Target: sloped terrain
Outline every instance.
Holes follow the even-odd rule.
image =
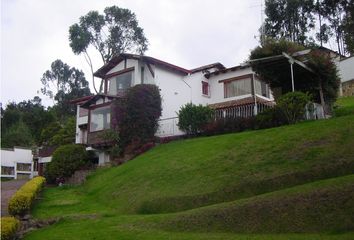
[[[49,188],[44,191],[42,200],[36,204],[33,213],[36,218],[46,218],[61,217],[60,221],[53,226],[30,233],[25,239],[42,239],[50,236],[50,239],[118,239],[173,239],[352,239],[354,235],[354,116],[343,109],[343,116],[327,120],[305,122],[295,125],[263,130],[178,141],[159,146],[133,160],[119,167],[100,169],[90,176],[84,185],[77,187]]]

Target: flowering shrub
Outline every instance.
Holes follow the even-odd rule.
[[[19,215],[23,215],[30,210],[30,208],[37,194],[42,188],[42,187],[45,182],[45,178],[43,177],[35,177],[22,186],[12,197],[9,202],[9,204],[8,209],[10,214],[14,216]]]
[[[14,236],[19,226],[19,220],[13,217],[2,217],[1,220],[1,239],[4,240],[8,240],[13,239]]]

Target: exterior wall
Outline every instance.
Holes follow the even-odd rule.
[[[14,174],[12,175],[5,175],[1,174],[1,177],[12,177],[16,179],[19,175],[24,174],[28,175],[31,178],[37,175],[37,172],[34,172],[34,168],[32,151],[31,149],[27,149],[15,147],[12,151],[12,149],[1,149],[1,166],[10,167],[14,167]],[[22,164],[20,163],[27,164],[31,164],[31,167],[30,171],[21,171],[17,169],[17,163]]]
[[[78,127],[81,125],[87,124],[88,122],[88,116],[80,117],[79,110],[80,112],[80,107],[81,106],[77,105],[76,122],[76,128],[75,143],[77,144],[81,144],[82,142],[83,136],[85,133]]]
[[[353,56],[339,62],[338,65],[339,73],[341,80],[340,92],[340,96],[350,96],[354,95],[354,67],[353,69],[354,63],[354,56]]]
[[[184,81],[184,76],[164,69],[156,66],[155,71],[155,84],[159,87],[162,100],[162,115],[159,122],[160,126],[156,135],[160,137],[169,136],[180,135],[184,134],[182,133],[177,126],[178,120],[177,112],[178,112],[181,106],[191,101],[191,89]]]

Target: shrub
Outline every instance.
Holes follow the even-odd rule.
[[[273,108],[266,109],[266,110],[260,113],[256,116],[256,128],[259,129],[270,128],[280,126],[286,124],[287,122],[281,110],[278,106],[274,106]]]
[[[162,112],[160,91],[156,85],[148,84],[139,84],[129,89],[124,99],[117,100],[113,103],[112,110],[112,124],[114,128],[118,127],[120,144],[125,151],[127,146],[134,151],[149,142],[153,141],[155,133],[158,127],[158,120]]]
[[[196,135],[203,132],[205,128],[212,118],[213,112],[213,111],[210,107],[206,106],[199,105],[195,105],[191,103],[189,103],[183,106],[182,106],[178,113],[179,121],[178,125],[181,130],[185,132],[189,135]]]
[[[305,112],[305,108],[306,104],[310,101],[310,96],[307,94],[300,92],[290,92],[278,98],[277,105],[281,111],[284,115],[287,122],[287,123],[292,124],[297,122],[302,119],[303,119]]]
[[[54,183],[57,178],[62,178],[69,177],[77,170],[82,167],[88,162],[88,158],[87,153],[84,146],[71,144],[61,146],[55,150],[53,154],[52,161],[48,163],[47,167],[45,171],[45,175],[49,183]]]
[[[33,202],[34,201],[37,194],[42,188],[42,187],[45,182],[45,178],[43,177],[35,177],[22,186],[12,197],[9,202],[8,210],[9,210],[10,215],[14,216],[18,215],[22,216],[23,215],[29,211]]]
[[[205,128],[205,134],[208,135],[212,135],[228,133],[240,132],[246,130],[255,128],[256,122],[254,117],[249,117],[251,118],[229,118],[219,119],[215,121],[212,121],[207,124]]]
[[[12,217],[1,217],[1,239],[4,240],[8,240],[13,239],[16,232],[19,226],[20,222],[16,218]]]

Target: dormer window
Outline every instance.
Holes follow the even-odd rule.
[[[107,93],[110,95],[117,95],[118,93],[123,91],[131,87],[133,82],[133,75],[134,71],[132,70],[130,71],[128,71],[115,75],[108,79],[108,86]]]

